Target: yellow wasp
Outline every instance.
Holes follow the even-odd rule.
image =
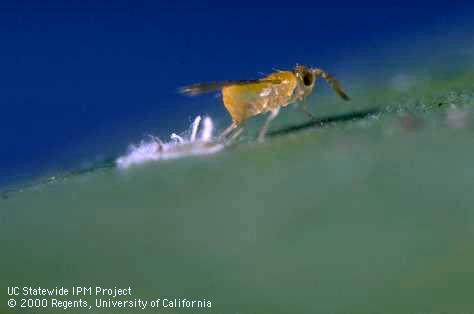
[[[321,77],[332,87],[339,96],[345,100],[350,100],[337,80],[322,70],[317,68],[310,68],[299,65],[292,71],[277,71],[259,80],[229,81],[195,84],[182,88],[181,91],[191,95],[218,90],[222,90],[222,96],[224,105],[232,118],[232,124],[222,133],[221,138],[225,138],[234,130],[238,127],[242,126],[248,118],[267,112],[271,112],[270,113],[259,133],[258,140],[262,141],[270,123],[278,114],[281,107],[285,107],[292,103],[299,101],[303,101],[313,90],[316,83],[316,78]],[[312,117],[310,113],[304,108],[299,109]]]

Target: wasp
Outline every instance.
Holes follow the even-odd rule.
[[[337,80],[326,72],[318,68],[310,68],[302,65],[298,65],[291,71],[277,71],[263,78],[255,80],[227,81],[195,84],[182,88],[181,92],[186,94],[193,95],[220,90],[222,94],[222,99],[225,107],[229,113],[232,119],[232,124],[221,134],[221,138],[225,138],[238,128],[243,127],[248,118],[268,112],[270,112],[258,135],[258,140],[262,141],[272,120],[277,116],[281,108],[293,103],[304,102],[305,98],[311,94],[316,84],[316,80],[320,77],[324,79],[343,100],[350,100]],[[314,117],[302,106],[297,108],[312,118]]]

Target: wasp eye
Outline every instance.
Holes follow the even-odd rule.
[[[303,77],[303,82],[305,86],[311,86],[313,82],[313,75],[310,73],[305,73]]]

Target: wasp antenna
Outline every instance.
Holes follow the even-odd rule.
[[[197,89],[196,85],[188,85],[190,86],[186,86],[178,88],[178,92],[182,94],[195,95],[199,93],[198,89]]]
[[[345,93],[341,85],[335,78],[324,71],[320,69],[316,68],[312,70],[314,71],[313,72],[316,77],[319,76],[323,78],[332,88],[341,98],[347,101],[350,100],[349,96]]]

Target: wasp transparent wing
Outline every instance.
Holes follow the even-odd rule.
[[[220,82],[200,83],[195,84],[183,87],[178,90],[183,94],[195,95],[208,92],[216,91],[228,86],[245,85],[273,84],[280,84],[282,80],[242,80],[240,81],[224,81]]]

